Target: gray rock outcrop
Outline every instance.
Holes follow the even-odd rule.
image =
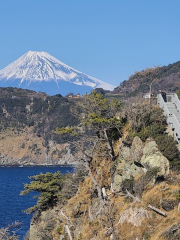
[[[132,179],[130,178],[135,177],[139,174],[142,174],[143,172],[142,168],[136,164],[134,163],[136,162],[140,162],[141,156],[142,158],[144,144],[143,143],[139,137],[135,137],[133,141],[132,146],[131,148],[123,146],[120,147],[119,159],[117,161],[116,171],[115,171],[113,179],[113,189],[117,192],[120,188],[123,181],[127,179]]]
[[[158,174],[156,175],[165,177],[169,175],[169,162],[167,158],[163,156],[161,152],[159,150],[155,141],[151,141],[146,144],[143,150],[143,155],[140,162],[146,168],[155,168],[155,167],[159,168]]]
[[[116,169],[112,179],[112,185],[114,190],[116,191],[120,190],[123,181],[127,179],[135,178],[138,175],[143,174],[149,170],[154,168],[158,168],[159,172],[158,170],[157,176],[166,178],[169,174],[169,162],[166,157],[165,158],[159,150],[157,145],[155,141],[148,141],[148,142],[144,144],[139,137],[136,136],[133,140],[131,148],[124,146],[120,146],[119,158],[117,161]],[[155,177],[153,181],[153,185],[155,181]]]
[[[132,143],[131,149],[132,159],[135,161],[140,162],[141,158],[142,158],[143,154],[144,143],[142,141],[139,137],[135,136]]]
[[[174,207],[178,205],[178,201],[173,199],[161,199],[161,205],[164,210],[169,211],[173,210],[174,208]]]

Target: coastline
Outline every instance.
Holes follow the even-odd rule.
[[[75,167],[78,163],[76,162],[72,162],[74,163],[70,163],[54,164],[37,164],[39,165],[35,164],[29,164],[25,165],[17,164],[3,164],[5,165],[0,164],[0,167]]]

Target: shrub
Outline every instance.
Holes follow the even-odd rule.
[[[56,229],[56,230],[58,234],[62,234],[63,230],[63,228],[61,226]]]
[[[141,196],[143,192],[146,185],[155,177],[156,177],[159,170],[159,168],[155,167],[150,169],[146,172],[146,174],[142,176],[134,183],[134,187],[133,189],[136,195]]]
[[[138,132],[133,135],[133,136],[137,136],[141,138],[142,141],[147,141],[145,140],[149,137],[151,137],[155,139],[157,135],[162,134],[163,134],[166,128],[165,125],[160,125],[157,123],[152,123],[152,124],[146,127],[144,127],[141,129],[142,130]]]
[[[121,186],[122,188],[122,192],[126,193],[126,189],[127,190],[131,193],[135,192],[133,191],[134,185],[134,179],[131,175],[130,179],[126,179],[122,182]]]
[[[170,162],[171,167],[178,170],[180,169],[180,153],[177,147],[177,143],[172,136],[170,136],[166,134],[162,135],[160,135],[155,138],[157,144],[159,149],[162,153]]]

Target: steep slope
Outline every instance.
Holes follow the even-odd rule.
[[[161,155],[161,159],[168,163],[167,159],[164,158],[156,147],[154,140],[142,144],[141,139],[135,138],[131,148],[123,145],[122,141],[116,144],[119,155],[118,159],[113,164],[109,158],[103,159],[95,158],[92,163],[91,170],[96,179],[101,185],[107,195],[103,196],[104,206],[100,204],[96,188],[93,183],[91,177],[87,176],[82,182],[82,176],[75,193],[66,199],[66,203],[63,205],[63,196],[60,200],[58,206],[35,214],[31,222],[29,232],[27,235],[27,240],[40,240],[47,239],[60,240],[71,239],[80,240],[84,239],[88,240],[99,239],[109,240],[110,239],[118,240],[123,239],[129,240],[140,239],[150,239],[157,240],[179,239],[180,225],[180,217],[177,209],[178,205],[177,196],[179,192],[180,177],[174,173],[169,173],[169,166],[161,165],[159,170],[165,174],[166,170],[166,177],[164,181],[160,182],[157,181],[158,177],[153,168],[147,169],[141,165],[135,164],[134,158],[146,158],[150,159],[155,157],[153,150],[156,150],[156,157]],[[64,192],[73,192],[75,183],[70,178],[70,184],[64,188]],[[118,183],[118,189],[113,187]],[[103,146],[100,151],[105,152]],[[154,148],[150,147],[153,143]],[[154,206],[155,212],[151,207]],[[141,193],[137,194],[140,189]]]
[[[98,87],[102,88],[106,90],[113,90],[115,86],[109,84],[85,74],[65,64],[52,56],[46,52],[29,51],[18,59],[0,71],[0,87],[6,87],[8,86],[25,88],[37,91],[43,91],[51,95],[59,93],[63,94],[68,94],[69,92],[78,93],[78,92],[83,93],[87,92]]]
[[[116,94],[121,93],[126,93],[126,96],[135,96],[141,93],[145,92],[149,92],[150,86],[151,85],[153,93],[157,93],[159,90],[169,92],[173,92],[180,88],[180,61],[177,62],[172,64],[170,64],[167,66],[151,68],[148,68],[140,72],[135,72],[129,79],[124,81],[117,88],[116,87],[112,93]]]
[[[71,153],[72,149],[68,144],[64,144],[58,136],[51,131],[58,127],[76,125],[78,122],[76,118],[71,114],[70,109],[75,103],[71,102],[64,98],[60,95],[56,95],[51,97],[44,93],[37,93],[33,91],[14,88],[0,88],[0,165],[12,165],[23,164],[29,165],[33,164],[37,165],[42,164],[57,164],[74,161],[74,158]]]

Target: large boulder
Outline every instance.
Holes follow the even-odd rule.
[[[148,211],[141,207],[139,208],[135,207],[135,208],[130,207],[132,208],[129,208],[121,213],[120,218],[118,224],[122,224],[121,225],[125,222],[129,223],[137,227],[141,225],[143,221],[149,218],[149,214]]]
[[[132,153],[130,148],[122,145],[120,148],[119,154],[119,158],[120,160],[131,161],[132,163]]]
[[[169,162],[166,157],[165,158],[159,150],[157,145],[155,141],[149,141],[145,144],[143,143],[139,137],[135,137],[132,144],[131,148],[122,145],[120,148],[119,157],[114,174],[112,180],[113,189],[117,191],[121,189],[122,183],[124,180],[129,179],[134,178],[138,175],[142,174],[153,168],[158,168],[159,170],[157,174],[157,177],[162,177],[164,178],[169,175]],[[156,183],[155,182],[155,178],[152,179],[152,184]]]
[[[173,210],[174,208],[174,207],[178,205],[178,201],[173,199],[161,199],[161,205],[164,210],[169,211]]]
[[[113,189],[117,191],[121,188],[122,182],[127,179],[132,179],[130,178],[135,177],[139,174],[142,173],[142,169],[133,163],[132,159],[126,160],[123,159],[119,161],[117,165],[115,175],[114,173],[113,185]]]
[[[131,148],[121,145],[119,153],[119,158],[117,163],[116,170],[113,177],[113,189],[116,191],[120,190],[121,186],[123,181],[127,179],[131,179],[133,176],[134,178],[138,175],[143,173],[142,168],[139,164],[139,167],[136,163],[136,162],[140,162],[140,160],[143,154],[143,150],[144,144],[139,137],[135,137],[133,140]]]
[[[166,157],[164,157],[160,151],[158,149],[157,145],[155,141],[151,141],[146,144],[143,150],[143,155],[140,162],[146,168],[155,168],[155,167],[159,168],[159,170],[157,174],[158,176],[162,176],[165,177],[169,175],[169,162]]]
[[[139,162],[141,159],[143,155],[143,152],[144,144],[141,139],[137,136],[135,136],[132,143],[131,150],[132,159],[135,161]]]

